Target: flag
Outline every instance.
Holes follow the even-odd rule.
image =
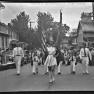
[[[45,39],[44,34],[41,30],[42,38],[42,45],[45,50],[47,50],[46,47]]]
[[[0,9],[4,9],[5,7],[0,1]]]

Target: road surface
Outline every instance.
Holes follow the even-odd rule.
[[[30,64],[28,64],[24,66],[21,69],[21,75],[19,76],[16,75],[16,69],[10,69],[5,71],[1,71],[0,74],[0,92],[1,92],[5,91],[3,92],[19,91],[93,91],[94,89],[94,68],[93,66],[89,66],[90,75],[82,75],[81,63],[76,66],[77,68],[77,73],[74,75],[70,74],[70,66],[63,66],[62,69],[62,75],[56,75],[56,81],[54,85],[50,86],[49,85],[49,77],[48,75],[44,75],[44,71],[45,71],[43,66],[39,67],[39,74],[37,75],[33,75],[32,72],[32,66],[31,68]],[[57,74],[57,71],[56,72]]]

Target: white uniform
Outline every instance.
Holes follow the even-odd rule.
[[[68,52],[66,50],[64,53],[64,59],[66,66],[68,63]]]
[[[49,55],[48,54],[47,58],[45,62],[45,65],[50,66],[57,65],[56,59],[53,55],[55,54],[55,50],[57,50],[53,47],[47,47],[47,48]]]
[[[15,47],[13,50],[13,55],[16,65],[17,70],[17,74],[20,74],[20,69],[22,57],[24,57],[24,53],[22,48],[20,47]]]
[[[55,65],[57,65],[57,63],[56,58],[52,55],[55,55],[56,51],[55,47],[49,47],[47,48],[48,50],[49,55],[47,57],[44,65],[47,65],[47,69],[49,66],[49,73],[50,81],[48,82],[52,82],[55,81],[54,75],[55,69]]]
[[[38,64],[39,60],[38,56],[33,56],[32,60],[33,58],[33,68],[32,72],[35,73],[36,73],[36,71],[38,68]],[[38,72],[38,71],[37,70],[37,72]]]
[[[84,48],[81,48],[80,53],[80,58],[82,61],[82,65],[83,73],[88,73],[88,69],[89,59],[89,57],[91,61],[92,57],[91,54],[88,48],[85,48],[85,52],[84,53]],[[86,52],[86,56],[85,54]]]
[[[75,65],[76,61],[76,57],[75,56],[71,56],[70,60],[71,62],[72,73],[73,72],[77,71],[76,70]]]
[[[57,65],[57,62],[55,57],[52,56],[55,54],[56,50],[54,47],[47,47],[47,48],[49,55],[48,55],[44,64],[45,65],[47,66],[46,70],[47,69],[46,71],[48,72],[48,66]],[[51,60],[51,61],[50,62],[50,60]]]

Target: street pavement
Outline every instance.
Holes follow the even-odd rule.
[[[0,92],[4,92],[19,91],[93,91],[94,89],[94,68],[93,66],[89,66],[89,70],[90,74],[88,75],[82,75],[82,73],[81,64],[79,64],[75,67],[77,67],[77,71],[75,75],[70,74],[70,66],[62,66],[62,75],[56,75],[56,79],[55,83],[51,86],[49,86],[49,77],[48,75],[44,75],[45,71],[44,67],[42,66],[39,67],[39,74],[37,75],[33,75],[32,72],[32,68],[30,64],[28,64],[24,66],[21,69],[21,75],[19,76],[16,75],[16,69],[10,69],[5,71],[1,71],[0,74]],[[57,74],[57,71],[56,72]]]

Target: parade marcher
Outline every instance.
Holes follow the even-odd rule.
[[[32,54],[33,66],[33,67],[32,71],[34,75],[37,73],[38,73],[38,67],[39,59],[38,54],[36,49]]]
[[[75,74],[76,70],[76,52],[73,51],[75,50],[72,50],[71,55],[69,60],[71,64],[71,73],[74,74]]]
[[[30,60],[31,66],[33,66],[33,62],[32,57],[33,50],[31,50],[30,55]]]
[[[82,62],[82,66],[83,72],[84,74],[88,74],[89,73],[88,69],[89,61],[89,57],[91,61],[92,59],[92,57],[90,52],[88,48],[87,48],[85,43],[83,43],[83,46],[80,51],[80,58]]]
[[[64,59],[65,65],[68,65],[68,58],[69,60],[68,55],[68,51],[66,49],[64,52]]]
[[[60,49],[57,47],[55,56],[57,61],[58,70],[58,74],[61,74],[61,68],[62,64],[64,61],[64,51],[63,53],[62,49]]]
[[[16,46],[13,50],[13,55],[15,63],[16,63],[17,75],[20,75],[20,73],[21,61],[24,56],[24,53],[22,48],[21,48],[19,43],[18,42]]]
[[[44,65],[44,56],[45,54],[43,50],[41,50],[41,54],[40,55],[42,60],[40,61],[42,61],[42,65]]]
[[[37,53],[38,53],[39,62],[39,65],[42,65],[42,51],[40,47]]]
[[[49,83],[53,83],[55,80],[55,66],[57,65],[56,58],[54,56],[56,52],[55,46],[54,48],[51,43],[51,46],[47,47],[49,55],[47,57],[44,65],[48,66],[49,74],[49,81],[50,79]]]

